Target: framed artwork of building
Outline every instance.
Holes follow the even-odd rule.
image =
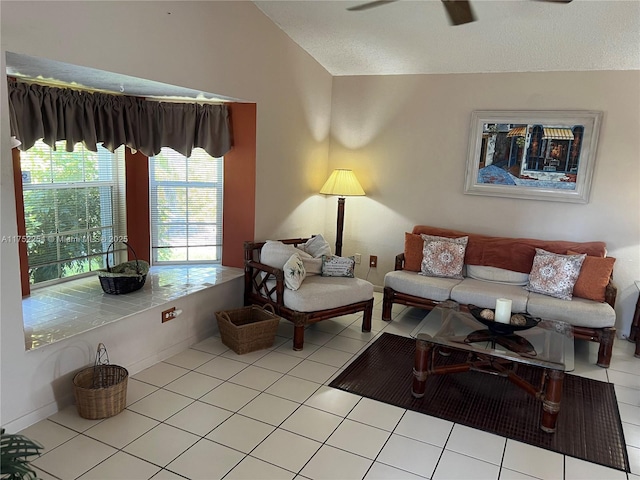
[[[587,111],[473,111],[472,115],[464,193],[468,194],[581,203],[588,202],[596,155],[598,136],[603,112]]]

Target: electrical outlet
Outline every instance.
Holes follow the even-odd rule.
[[[376,268],[377,266],[377,256],[373,255],[370,255],[369,266],[372,268]]]
[[[164,323],[175,318],[176,316],[174,312],[176,311],[175,307],[173,307],[169,309],[162,312],[162,323]]]
[[[354,255],[355,264],[361,264],[361,254],[357,253]]]

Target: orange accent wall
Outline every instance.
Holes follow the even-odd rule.
[[[20,151],[16,148],[12,148],[13,173],[14,177],[15,200],[16,206],[17,228],[17,233],[20,238],[26,238],[26,227],[24,213],[23,187],[20,160]],[[30,295],[29,271],[28,266],[27,243],[20,241],[18,245],[19,251],[19,258],[21,277],[21,288],[23,297]]]
[[[255,216],[256,156],[256,104],[246,103],[231,103],[230,110],[234,146],[224,157],[224,189],[223,238],[223,250],[222,265],[243,268],[244,262],[243,242],[249,240],[254,240]]]
[[[127,207],[127,230],[128,242],[135,252],[139,260],[150,261],[151,246],[150,242],[149,187],[149,162],[148,157],[140,152],[132,153],[129,148],[125,148],[126,189]],[[129,250],[129,259],[133,261],[133,255]]]

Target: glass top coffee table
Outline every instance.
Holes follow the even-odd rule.
[[[416,350],[414,362],[412,393],[417,399],[424,396],[427,378],[431,375],[451,374],[472,371],[504,376],[514,384],[541,401],[542,405],[541,430],[550,433],[554,433],[561,400],[564,372],[574,370],[573,336],[570,324],[542,319],[535,327],[505,335],[494,333],[468,313],[460,311],[454,302],[446,302],[440,306],[435,307],[412,332],[411,336],[416,339]],[[529,365],[543,370],[541,385],[534,385],[518,375],[518,364]],[[466,352],[465,359],[458,363],[444,362],[441,357],[448,357],[452,350]]]

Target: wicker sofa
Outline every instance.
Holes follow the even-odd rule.
[[[487,236],[428,226],[416,225],[411,233],[405,233],[405,251],[396,257],[395,270],[386,274],[384,280],[383,320],[390,321],[393,303],[427,309],[431,309],[442,301],[453,300],[459,303],[464,310],[469,303],[484,308],[494,308],[498,297],[512,298],[512,313],[525,312],[536,317],[564,321],[572,326],[574,338],[583,339],[599,343],[598,365],[606,368],[610,364],[615,334],[615,315],[614,306],[617,292],[612,282],[613,258],[603,260],[606,255],[606,245],[602,242],[546,241],[542,240]],[[524,288],[536,254],[536,248],[563,255],[570,253],[587,254],[587,259],[594,264],[607,263],[612,269],[591,278],[583,279],[591,289],[590,281],[596,282],[596,293],[601,289],[602,298],[596,300],[577,297],[575,289],[571,301],[529,291]],[[423,241],[421,234],[451,238],[468,237],[464,259],[463,278],[444,278],[419,275]],[[586,271],[586,259],[580,271],[580,278],[592,271],[591,267]]]
[[[305,326],[324,320],[348,314],[363,313],[362,331],[370,332],[373,308],[373,286],[370,282],[354,277],[329,277],[320,275],[322,259],[305,254],[302,247],[310,241],[311,237],[262,242],[248,241],[244,243],[245,283],[244,300],[246,305],[255,304],[260,305],[271,304],[278,315],[294,323],[293,350],[303,350]],[[299,253],[305,261],[307,275],[296,291],[286,287],[283,267],[292,253]]]

